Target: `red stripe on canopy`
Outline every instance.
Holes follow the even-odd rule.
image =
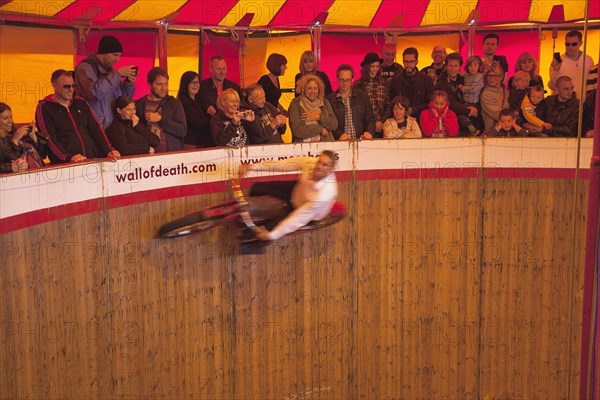
[[[218,25],[219,23],[237,3],[237,0],[190,0],[178,10],[178,16],[171,21],[172,23],[193,24],[214,25]]]
[[[531,0],[507,0],[499,3],[497,0],[478,0],[477,11],[478,9],[481,23],[500,23],[507,22],[528,21],[531,4]]]
[[[403,17],[403,23],[402,27],[407,28],[411,28],[420,26],[421,21],[429,3],[429,0],[383,0],[370,25],[371,27],[382,28],[387,28],[396,14],[401,14]]]
[[[54,17],[70,21],[78,19],[96,21],[109,21],[126,9],[137,0],[127,0],[116,2],[105,1],[101,2],[94,0],[77,0],[56,14]],[[97,8],[101,9],[96,14]]]
[[[307,25],[314,21],[320,13],[328,10],[335,0],[287,0],[274,17],[269,24],[273,26],[290,25]]]
[[[600,19],[600,1],[590,1],[589,4],[588,13],[589,19]]]

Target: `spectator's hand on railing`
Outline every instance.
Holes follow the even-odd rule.
[[[79,162],[84,161],[88,158],[87,157],[80,154],[75,154],[77,155],[72,156],[70,161],[73,162]]]
[[[359,137],[362,139],[369,140],[373,139],[373,138],[372,134],[366,131]]]
[[[107,154],[107,158],[111,158],[114,162],[115,161],[122,156],[120,154],[117,150],[113,149]]]
[[[26,159],[22,157],[20,157],[15,160],[11,161],[11,168],[13,172],[22,172],[27,170],[28,166]]]

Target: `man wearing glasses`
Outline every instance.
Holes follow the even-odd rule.
[[[393,98],[402,95],[408,98],[410,102],[410,107],[412,111],[410,115],[418,119],[422,111],[426,109],[434,91],[434,84],[432,78],[426,74],[419,71],[417,67],[418,61],[418,50],[412,46],[403,51],[403,55],[404,73],[395,76],[392,80],[390,86],[389,95],[390,105]],[[389,108],[385,115],[390,116],[392,112]]]
[[[55,92],[39,102],[36,111],[36,123],[43,136],[48,137],[49,157],[53,164],[84,161],[85,159],[106,157],[114,159],[120,157],[120,153],[113,148],[88,103],[82,98],[73,96],[75,86],[73,76],[73,72],[60,69],[51,74],[51,82]]]
[[[349,64],[343,64],[338,67],[336,74],[339,86],[337,91],[326,97],[330,103],[338,121],[338,128],[332,132],[336,140],[344,141],[355,139],[372,139],[375,132],[375,118],[371,104],[367,92],[358,88],[352,86],[354,75],[354,70]]]
[[[567,76],[571,78],[577,98],[585,98],[585,87],[583,96],[580,96],[582,79],[581,78],[582,71],[584,71],[584,77],[583,82],[586,82],[589,72],[594,66],[592,58],[588,55],[583,58],[583,53],[580,49],[582,44],[582,34],[578,31],[571,31],[566,34],[565,43],[566,49],[565,53],[561,55],[561,61],[553,59],[550,68],[550,81],[548,85],[553,91],[553,94],[557,94],[558,89],[557,84],[558,77]]]

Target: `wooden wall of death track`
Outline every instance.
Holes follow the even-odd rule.
[[[226,199],[225,192],[132,205],[63,219],[1,235],[2,245],[0,307],[2,319],[1,398],[160,398],[236,399],[474,398],[573,398],[577,396],[580,340],[582,269],[587,182],[569,179],[489,177],[484,171],[468,177],[445,174],[419,179],[392,179],[384,173],[350,174],[340,185],[340,200],[347,204],[351,213],[343,222],[320,231],[286,238],[272,245],[265,255],[240,256],[230,228],[223,227],[204,234],[172,240],[154,239],[156,227],[169,220]]]

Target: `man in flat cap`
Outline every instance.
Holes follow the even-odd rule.
[[[97,53],[93,53],[87,58],[80,62],[75,71],[76,94],[86,99],[89,103],[101,126],[105,128],[112,122],[113,118],[112,106],[115,99],[122,95],[132,97],[135,89],[134,84],[137,74],[137,68],[133,65],[123,66],[117,69],[112,67],[119,61],[123,51],[122,43],[115,36],[107,35],[100,39]]]

